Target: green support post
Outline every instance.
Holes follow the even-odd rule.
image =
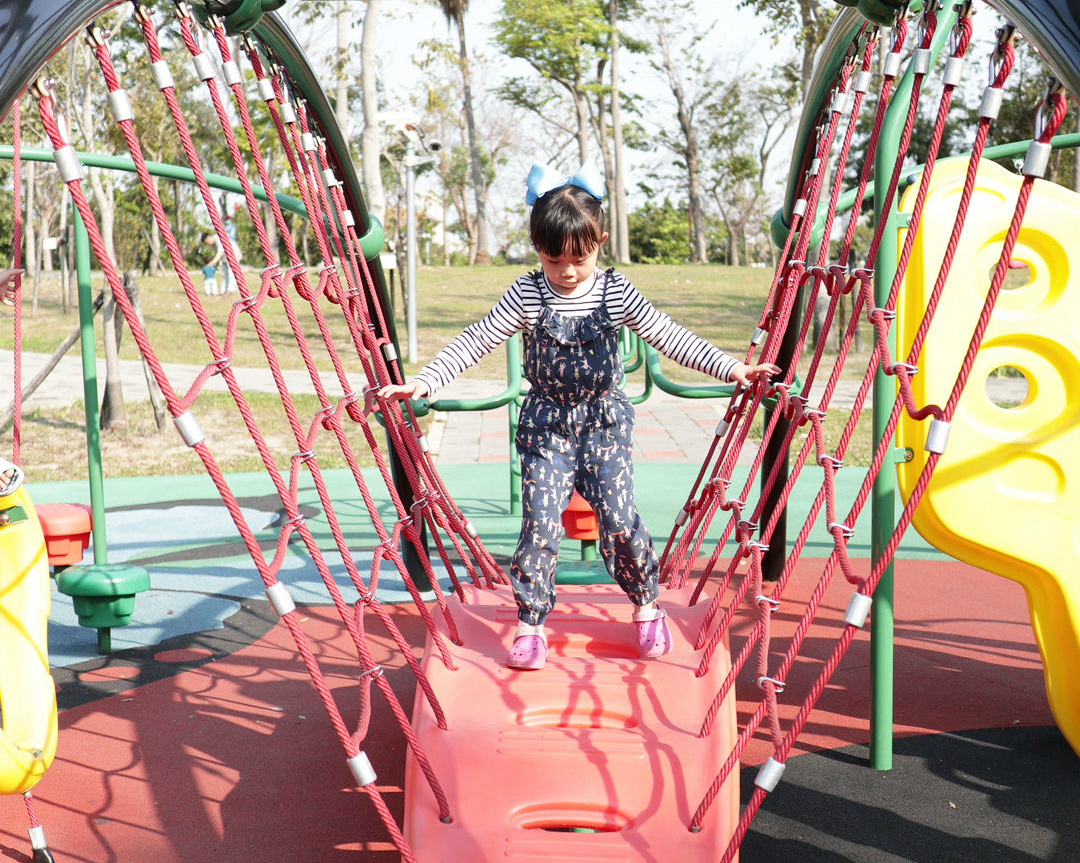
[[[80,335],[83,370],[89,486],[91,505],[94,564],[67,567],[56,573],[57,590],[71,597],[80,625],[96,629],[99,654],[111,654],[111,628],[129,624],[133,614],[135,594],[150,589],[149,575],[145,569],[131,564],[108,564],[102,463],[101,454],[89,240],[85,226],[77,209],[74,213],[74,235],[80,323]]]
[[[870,767],[883,771],[892,769],[893,739],[894,652],[894,568],[891,562],[883,571],[874,593],[871,621],[871,670]],[[899,151],[899,145],[914,83],[910,65],[892,96],[884,119],[875,160],[875,223],[885,223],[874,266],[874,303],[881,308],[886,304],[897,269],[898,255],[897,231],[905,225],[898,211],[898,201],[904,185],[899,186],[886,212],[882,201]],[[895,527],[896,477],[890,463],[883,466],[874,483],[871,495],[871,565],[876,567]],[[884,433],[896,397],[894,377],[883,374],[879,366],[873,384],[873,439],[878,442]],[[940,14],[931,47],[932,63],[946,43],[956,15],[955,9],[949,8]],[[896,333],[891,327],[888,342],[891,355],[896,359]]]
[[[105,564],[107,560],[101,443],[96,365],[96,358],[90,261],[90,246],[87,232],[78,209],[73,209],[73,220],[80,328],[80,343],[83,374],[89,488],[90,492],[94,564]]]

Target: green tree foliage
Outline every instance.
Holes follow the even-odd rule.
[[[739,7],[753,10],[764,23],[765,32],[772,36],[775,44],[786,43],[788,39],[793,39],[800,53],[799,74],[800,86],[804,93],[812,72],[815,53],[828,31],[839,10],[839,4],[828,0],[740,0]]]
[[[669,198],[665,198],[661,205],[650,202],[629,214],[630,255],[633,263],[663,263],[668,264],[683,263],[690,260],[692,252],[691,240],[685,206],[679,207],[672,204]]]
[[[493,40],[508,56],[525,60],[539,74],[539,79],[510,78],[500,89],[500,95],[512,104],[537,113],[556,130],[576,137],[580,160],[587,160],[591,128],[589,112],[593,96],[604,87],[595,77],[594,70],[602,67],[607,55],[609,27],[606,6],[596,0],[503,0],[499,16],[493,24]],[[572,106],[569,112],[558,108],[559,95],[569,95]]]

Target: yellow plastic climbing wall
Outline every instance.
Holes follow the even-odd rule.
[[[1080,196],[1053,183],[1036,180],[1012,258],[1012,266],[949,431],[947,446],[912,524],[935,547],[957,558],[1021,583],[1027,594],[1033,628],[1042,655],[1048,699],[1058,725],[1080,755],[1080,242]],[[912,382],[916,403],[945,405],[981,310],[1012,214],[1022,179],[991,162],[981,162],[970,209],[950,274]],[[943,162],[936,166],[897,309],[897,358],[904,359],[921,320],[953,226],[968,164],[966,158]],[[928,422],[914,422],[905,413],[897,432],[897,443],[913,450],[914,459],[898,468],[900,492],[908,497],[926,461],[925,441]],[[1011,369],[1017,393],[1011,398],[992,395],[991,377]],[[910,187],[899,208],[910,213],[917,186]]]

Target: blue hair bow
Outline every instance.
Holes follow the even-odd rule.
[[[548,165],[534,164],[530,170],[527,179],[526,205],[531,205],[546,193],[564,185],[572,185],[583,189],[598,200],[604,199],[605,191],[603,179],[598,170],[590,164],[583,165],[575,175],[566,177]]]

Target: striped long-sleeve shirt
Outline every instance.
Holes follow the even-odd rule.
[[[621,273],[613,271],[604,291],[605,275],[599,270],[591,283],[582,286],[568,296],[554,292],[544,276],[537,279],[531,274],[520,276],[484,318],[468,326],[417,373],[416,378],[424,383],[431,396],[516,333],[536,326],[544,300],[556,312],[568,316],[585,316],[605,302],[609,316],[616,325],[625,325],[658,351],[676,362],[726,382],[730,380],[730,373],[739,361],[698,336],[655,308]]]

